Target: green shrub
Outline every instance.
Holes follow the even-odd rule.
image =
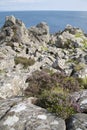
[[[58,87],[65,89],[63,90],[68,90],[70,92],[78,91],[80,89],[80,85],[77,80],[78,79],[73,78],[75,77],[70,77],[63,74],[58,73],[54,73],[52,76],[52,79],[55,84],[55,86],[58,85]]]
[[[58,95],[56,92],[56,94],[51,91],[44,91],[40,97],[38,103],[36,104],[46,109],[50,112],[54,113],[54,114],[59,116],[60,117],[64,118],[64,119],[68,118],[68,117],[76,112],[76,111],[72,105],[68,97],[69,96],[63,93],[63,94],[58,93]]]
[[[44,108],[45,108],[49,111],[56,114],[57,115],[65,119],[71,115],[76,112],[76,110],[73,106],[69,98],[69,93],[72,92],[73,92],[80,89],[78,81],[74,78],[73,77],[69,77],[61,73],[50,73],[46,71],[37,71],[33,73],[32,76],[29,76],[26,81],[27,82],[29,82],[29,84],[25,91],[25,96],[33,96],[38,98],[37,106],[38,105]]]
[[[24,68],[28,68],[26,67],[33,65],[35,62],[35,60],[30,58],[29,59],[25,57],[22,57],[18,56],[20,57],[15,57],[14,59],[16,66],[18,64],[22,64]]]
[[[27,82],[29,82],[29,85],[25,91],[26,94],[30,96],[37,96],[41,94],[44,90],[51,90],[55,88],[58,90],[60,90],[60,89],[64,91],[72,92],[76,91],[80,89],[80,86],[78,82],[75,78],[66,76],[66,75],[58,73],[55,73],[51,74],[44,71],[37,71],[33,73],[31,77],[30,75],[26,81]]]
[[[80,63],[78,64],[74,67],[75,71],[79,71],[83,69],[85,66],[85,64],[84,63]]]
[[[87,76],[83,77],[85,78],[78,78],[78,80],[82,88],[87,89]]]
[[[29,85],[25,91],[25,95],[30,96],[36,96],[36,97],[41,94],[44,90],[49,90],[54,86],[54,82],[53,84],[50,74],[46,73],[48,72],[42,71],[36,71],[31,75],[33,76],[29,76],[26,81],[27,82],[29,82]]]

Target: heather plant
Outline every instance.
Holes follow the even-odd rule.
[[[77,80],[78,79],[73,78],[75,77],[70,77],[65,75],[61,73],[55,73],[52,75],[52,79],[55,83],[57,83],[59,87],[65,89],[63,90],[68,90],[70,92],[78,91],[80,89],[80,85]],[[55,81],[56,81],[57,82],[55,82]]]
[[[64,94],[59,93],[55,93],[51,91],[44,91],[40,96],[39,100],[37,104],[38,105],[46,109],[50,112],[54,113],[54,114],[59,116],[60,117],[64,118],[65,119],[69,117],[71,115],[76,114],[74,113],[79,112],[79,108],[77,104],[71,102],[68,95],[67,96],[65,92],[65,94],[63,93]]]
[[[66,76],[66,75],[59,73],[51,73],[51,74],[44,71],[37,71],[33,73],[31,77],[30,75],[26,81],[27,82],[29,82],[29,84],[26,90],[25,91],[26,94],[30,96],[31,95],[36,95],[40,94],[45,90],[51,90],[55,88],[57,91],[58,89],[62,91],[72,92],[76,91],[80,89],[80,86],[78,82],[75,78]]]
[[[25,95],[28,96],[33,96],[38,98],[37,106],[38,105],[42,107],[47,109],[48,111],[53,113],[65,119],[69,117],[69,116],[73,114],[80,109],[78,109],[78,104],[76,102],[72,102],[69,97],[69,95],[70,93],[80,89],[78,81],[72,77],[69,77],[63,74],[64,73],[59,74],[61,73],[51,73],[50,75],[49,71],[45,71],[45,70],[43,71],[37,71],[32,74],[32,76],[29,76],[27,80],[25,81],[29,83],[29,84],[26,90],[25,91]]]
[[[29,82],[29,86],[28,87],[25,91],[25,95],[28,95],[31,96],[29,95],[33,96],[37,96],[43,92],[43,90],[46,90],[44,89],[49,90],[55,85],[53,83],[50,75],[44,71],[37,71],[33,73],[32,76],[28,77],[29,78],[25,81],[28,82]]]

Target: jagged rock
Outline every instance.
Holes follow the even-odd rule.
[[[19,42],[17,43],[24,42],[25,44],[26,40],[28,43],[29,40],[28,35],[28,31],[25,26],[23,22],[17,19],[13,16],[7,16],[6,19],[5,23],[2,29],[2,33],[4,30],[4,33],[5,37],[8,42],[10,41],[15,42]]]
[[[13,72],[5,72],[5,70],[2,70],[1,74],[2,73],[1,75],[0,73],[0,97],[5,99],[6,98],[19,95],[20,96],[24,95],[23,94],[23,91],[27,86],[26,82],[25,84],[26,76],[24,78],[24,74],[22,72],[21,74],[16,72],[16,74]]]
[[[76,34],[77,32],[82,33],[84,32],[79,28],[73,27],[73,26],[68,24],[68,26],[67,24],[64,31],[67,31],[72,34]]]
[[[86,113],[87,111],[87,90],[81,90],[83,91],[75,92],[74,93],[70,95],[70,97],[73,103],[77,104],[78,108],[80,111],[81,112]]]
[[[67,125],[67,130],[87,130],[87,114],[82,114],[78,113],[80,114],[76,114],[72,116],[68,119],[67,118],[66,125],[67,123],[66,127]]]
[[[44,109],[36,106],[32,104],[33,100],[36,100],[32,98],[28,99],[16,98],[11,98],[13,99],[3,100],[5,101],[1,100],[0,103],[0,129],[3,130],[10,130],[8,129],[13,130],[26,130],[24,129],[29,130],[65,130],[66,128],[64,120],[63,120],[60,118],[53,116]]]
[[[61,59],[57,57],[57,58],[53,64],[52,63],[52,67],[61,71],[63,71],[65,68],[65,60],[63,59]]]
[[[44,43],[48,43],[49,41],[49,35],[50,37],[49,33],[49,29],[48,25],[44,22],[43,22],[39,24],[35,27],[31,27],[29,30],[29,33],[31,41],[36,42],[34,43],[39,42],[40,44]]]
[[[15,24],[16,20],[14,16],[9,16],[11,17],[7,16],[6,15],[6,20],[4,26],[5,27],[11,26]]]

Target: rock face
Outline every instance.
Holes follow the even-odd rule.
[[[67,120],[67,130],[87,130],[87,114],[79,114],[81,113],[77,114],[71,117]]]
[[[3,130],[26,130],[24,129],[29,130],[66,130],[65,124],[64,120],[61,119],[57,117],[53,116],[44,109],[43,109],[32,104],[30,103],[32,102],[31,99],[24,100],[21,98],[15,98],[11,99],[5,100],[0,101],[0,129]]]
[[[50,37],[49,32],[49,28],[45,22],[43,22],[39,24],[35,27],[31,27],[29,30],[29,34],[32,42],[32,39],[35,43],[35,41],[40,43],[40,44],[44,43],[48,43],[49,41],[49,35]],[[31,37],[32,35],[33,37],[34,38]]]
[[[70,95],[72,101],[73,101],[78,105],[80,112],[86,113],[87,111],[87,90],[80,90],[82,91],[74,92],[74,93]]]
[[[14,42],[24,42],[28,41],[28,31],[25,26],[23,22],[17,19],[13,16],[9,16],[11,17],[7,16],[6,19],[5,23],[1,31],[2,31],[5,38],[5,39],[3,37],[2,41],[4,39],[5,40],[9,42],[11,41]]]

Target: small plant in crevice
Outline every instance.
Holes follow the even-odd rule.
[[[27,59],[29,58],[19,56],[18,58],[17,55],[14,59],[16,66],[18,64],[22,64],[25,69],[29,66],[33,65],[35,62],[35,60],[31,58]]]
[[[85,78],[78,78],[78,82],[79,82],[82,88],[87,89],[87,76],[83,77]]]

